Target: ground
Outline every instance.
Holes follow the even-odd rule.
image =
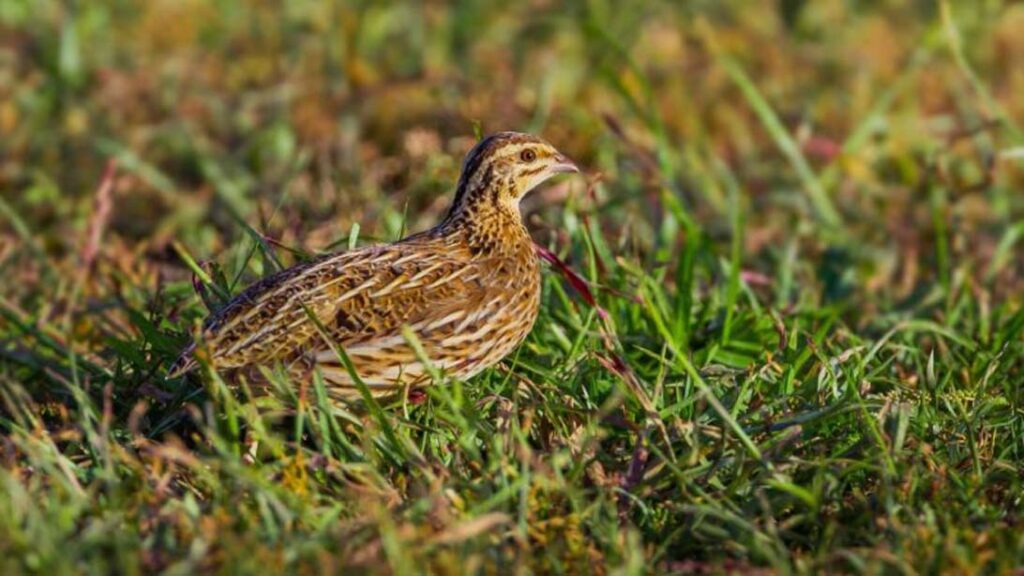
[[[6,0],[0,8],[0,571],[46,573],[411,573],[1007,573],[1024,563],[1024,257],[1024,5],[1008,2],[611,2],[351,2],[228,0],[66,2]],[[282,401],[255,400],[211,376],[165,379],[164,374],[207,312],[260,276],[322,252],[390,240],[434,224],[447,206],[462,157],[479,134],[508,128],[538,133],[572,157],[587,172],[538,189],[522,206],[534,240],[558,258],[546,267],[541,315],[528,340],[498,367],[470,380],[433,387],[416,401],[331,406],[318,382],[295,383]]]

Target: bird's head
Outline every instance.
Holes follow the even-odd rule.
[[[518,202],[532,189],[557,174],[579,172],[577,166],[549,143],[533,135],[515,132],[500,132],[485,137],[468,153],[463,164],[452,212],[456,213],[465,209],[485,209],[489,208],[512,209],[512,213],[518,213]]]

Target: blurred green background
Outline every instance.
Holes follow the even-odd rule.
[[[649,2],[393,3],[180,1],[63,3],[8,0],[0,10],[0,187],[17,215],[36,227],[81,226],[107,157],[122,162],[115,227],[121,240],[159,245],[176,236],[207,254],[221,248],[213,238],[198,238],[206,218],[230,210],[247,219],[281,210],[270,226],[288,228],[301,219],[305,235],[327,225],[313,245],[355,221],[369,223],[386,207],[409,203],[409,215],[422,227],[440,210],[475,130],[518,129],[540,133],[602,175],[612,192],[673,188],[697,215],[725,213],[728,191],[706,173],[718,162],[734,175],[752,227],[788,234],[795,219],[816,212],[848,229],[881,248],[893,248],[899,234],[920,234],[910,223],[929,219],[922,179],[939,172],[963,236],[979,243],[999,232],[991,227],[1012,217],[1014,187],[1020,185],[1020,161],[1000,157],[999,152],[1020,144],[1024,76],[1021,7],[992,1],[948,4],[945,18],[934,2]],[[643,195],[633,193],[624,209],[646,209]],[[758,102],[769,108],[770,121],[758,112]]]
[[[1024,562],[1019,515],[1024,463],[1024,295],[1024,3],[901,0],[398,2],[215,0],[90,1],[2,0],[0,21],[0,427],[3,432],[0,554],[5,571],[365,570],[596,572],[789,572],[998,573]],[[577,161],[588,176],[543,187],[523,203],[535,241],[559,253],[591,282],[616,326],[614,349],[635,368],[642,392],[623,386],[610,366],[593,314],[549,273],[541,319],[520,355],[505,367],[527,382],[518,387],[497,370],[416,410],[394,409],[373,426],[311,413],[308,427],[280,432],[282,447],[258,467],[240,464],[236,417],[255,430],[257,417],[158,378],[206,311],[192,290],[193,258],[229,292],[281,265],[355,242],[389,241],[432,225],[445,210],[464,155],[479,133],[510,129],[538,133]],[[422,453],[404,466],[388,458],[411,447]],[[378,432],[394,425],[400,442]]]

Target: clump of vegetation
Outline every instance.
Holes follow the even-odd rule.
[[[1004,572],[1024,562],[1021,519],[1024,467],[1024,195],[1024,34],[1024,7],[1014,3],[657,2],[393,3],[219,1],[70,3],[10,0],[0,3],[0,565],[2,573],[428,571],[441,573]],[[252,280],[320,252],[395,238],[438,221],[476,129],[538,132],[575,159],[590,175],[537,190],[523,205],[534,239],[583,278],[570,281],[557,264],[547,270],[540,318],[525,344],[497,370],[431,390],[420,406],[398,401],[379,409],[329,404],[319,380],[291,387],[290,416],[215,379],[163,378],[202,317]]]

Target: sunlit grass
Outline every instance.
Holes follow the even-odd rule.
[[[1024,117],[1024,10],[1020,6],[900,3],[863,9],[844,3],[528,3],[499,6],[296,2],[279,9],[257,2],[89,2],[76,6],[15,0],[0,7],[0,571],[44,573],[430,571],[441,573],[1005,572],[1024,562],[1020,522],[1024,451],[1024,262],[1019,255],[1024,226],[1019,127]],[[589,174],[538,189],[523,205],[534,240],[579,277],[547,265],[541,314],[528,340],[496,369],[430,390],[425,402],[334,404],[319,378],[299,383],[269,374],[277,395],[257,397],[205,370],[179,380],[162,377],[203,317],[257,277],[325,251],[395,239],[433,224],[443,210],[476,128],[535,130],[571,155]]]

